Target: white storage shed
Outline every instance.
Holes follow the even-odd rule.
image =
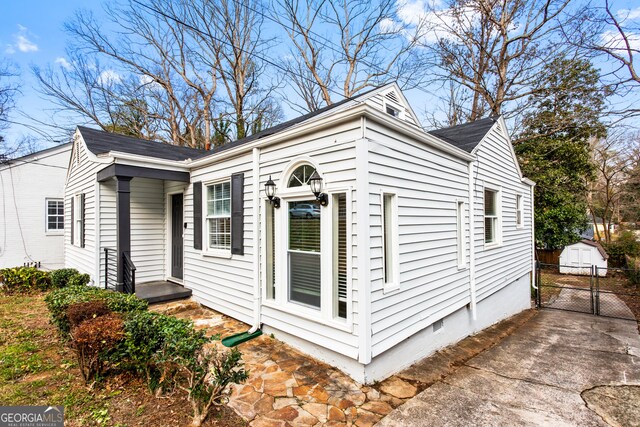
[[[560,266],[559,270],[561,274],[570,274],[587,275],[591,274],[592,265],[598,267],[598,276],[605,276],[607,273],[607,263],[608,255],[602,246],[598,242],[587,240],[581,240],[581,241],[565,247],[560,256]]]

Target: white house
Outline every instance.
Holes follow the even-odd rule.
[[[131,265],[136,265],[136,283],[167,280],[185,286],[201,304],[243,321],[340,368],[362,383],[380,380],[440,348],[529,307],[529,288],[533,272],[532,183],[521,175],[503,119],[491,118],[427,133],[420,128],[415,115],[397,85],[392,83],[207,152],[143,141],[78,127],[66,190],[66,207],[73,216],[67,216],[66,263],[90,274],[101,284],[105,279],[104,247],[116,251],[118,286],[128,289]],[[310,180],[322,187],[313,195]]]
[[[47,270],[61,268],[64,264],[64,208],[63,199],[65,182],[70,156],[71,144],[67,143],[18,158],[7,160],[0,160],[0,268],[21,266],[26,264],[39,266]]]
[[[598,275],[603,277],[607,275],[608,255],[600,243],[585,239],[571,245],[566,246],[561,253],[559,260],[559,273],[564,274],[592,275],[592,266],[598,267]]]

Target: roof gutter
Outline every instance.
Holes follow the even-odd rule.
[[[189,159],[180,161],[172,160],[160,159],[142,155],[138,155],[116,151],[110,151],[103,156],[113,158],[115,162],[122,163],[131,164],[131,165],[147,167],[151,164],[154,165],[161,166],[165,169],[189,172],[189,164],[188,166]],[[102,157],[103,155],[98,156]]]
[[[237,147],[220,151],[203,158],[191,161],[187,163],[191,168],[198,168],[206,166],[219,160],[240,155],[250,151],[254,148],[267,146],[271,144],[317,131],[348,121],[357,119],[363,116],[383,124],[388,127],[409,136],[434,148],[466,161],[473,161],[475,156],[449,144],[409,124],[395,118],[366,104],[360,104],[354,107],[326,116],[322,116],[316,120],[301,123],[283,131]]]

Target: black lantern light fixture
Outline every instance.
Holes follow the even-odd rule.
[[[328,205],[328,195],[322,192],[322,179],[318,173],[314,171],[308,180],[311,190],[315,196],[317,201],[323,206]]]
[[[279,208],[280,206],[280,199],[277,197],[275,197],[276,187],[275,182],[271,179],[271,175],[268,180],[265,184],[265,192],[270,202],[273,204],[274,208]]]

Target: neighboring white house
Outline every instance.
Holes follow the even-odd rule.
[[[592,266],[598,267],[598,276],[606,276],[607,272],[608,259],[608,255],[602,246],[597,242],[586,239],[571,245],[566,246],[561,253],[559,260],[559,273],[565,274],[592,275]]]
[[[104,281],[103,248],[117,249],[118,279],[126,280],[128,255],[136,266],[136,282],[167,280],[185,285],[200,303],[243,321],[341,369],[363,384],[380,380],[439,349],[530,306],[529,289],[534,268],[532,224],[533,183],[521,175],[503,118],[490,118],[428,133],[423,131],[398,86],[392,83],[207,152],[143,141],[78,127],[66,190],[67,223],[66,264],[91,274],[97,282]],[[310,177],[321,178],[318,199],[310,187]],[[267,197],[266,189],[276,191],[272,201]]]
[[[60,268],[64,265],[64,207],[63,200],[65,180],[69,163],[71,144],[68,143],[15,159],[0,161],[0,268],[20,266],[26,264],[37,265],[46,270]]]

